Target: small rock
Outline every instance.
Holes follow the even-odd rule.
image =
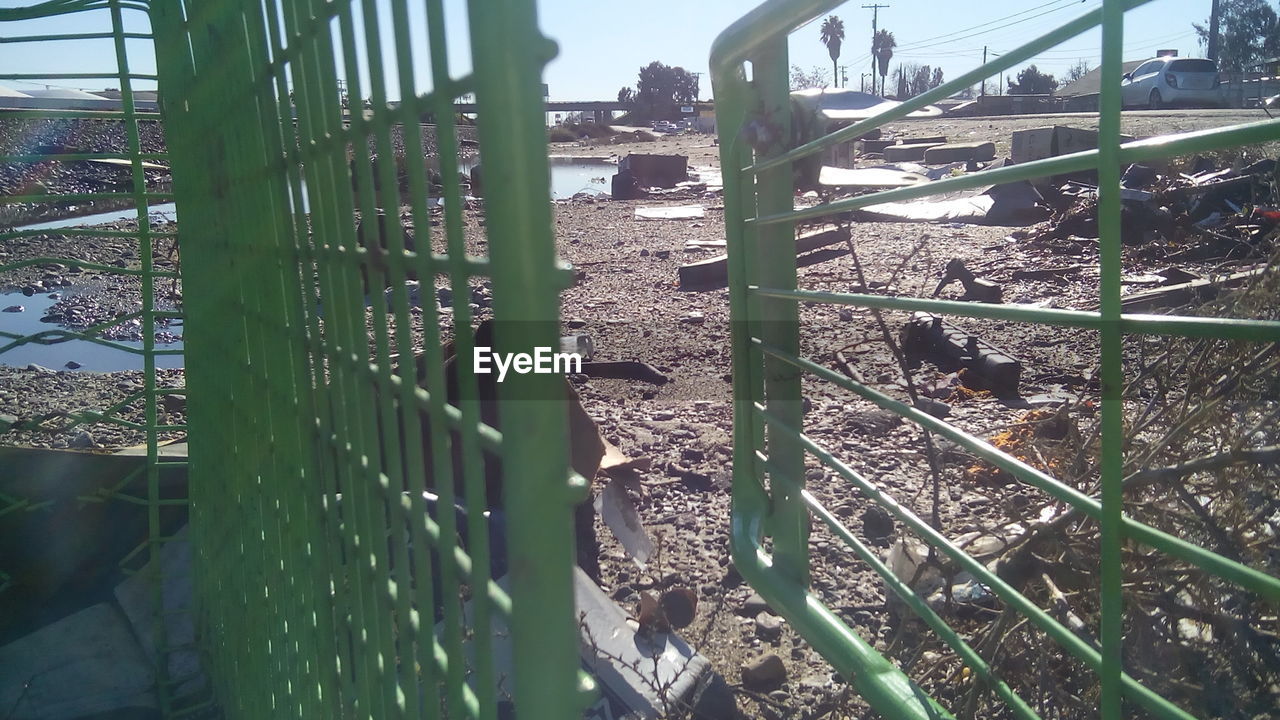
[[[81,364],[73,360],[72,360],[65,363],[64,367],[70,370],[76,370],[81,368],[82,366]]]
[[[696,448],[691,448],[687,447],[681,450],[681,457],[686,460],[693,462],[700,462],[706,457],[703,451]]]
[[[865,536],[871,539],[879,539],[888,537],[893,533],[895,526],[894,521],[887,511],[878,505],[873,504],[868,506],[862,513],[863,532]]]
[[[650,254],[649,250],[645,249],[641,249],[639,253],[640,257],[648,257]]]
[[[661,259],[665,259],[669,258],[670,254],[670,250],[657,250],[654,254],[657,258]]]
[[[3,309],[3,312],[10,313],[19,313],[24,312],[25,308],[21,305],[12,305]]]
[[[693,311],[681,318],[681,322],[691,324],[702,324],[705,320],[705,314],[699,311]]]
[[[34,363],[26,365],[26,370],[41,374],[51,374],[56,372],[48,368]]]
[[[754,617],[767,610],[768,606],[767,602],[757,593],[752,593],[743,603],[739,610],[739,614],[745,617]]]
[[[768,692],[779,688],[787,680],[787,674],[784,662],[777,654],[770,653],[743,665],[741,671],[742,684],[751,691]]]
[[[90,449],[98,447],[92,435],[87,431],[81,430],[73,436],[68,443],[68,447],[75,449]]]
[[[185,395],[171,394],[166,394],[163,399],[163,408],[170,413],[176,413],[185,411],[187,402]]]
[[[672,411],[664,410],[660,410],[655,412],[651,415],[651,419],[655,421],[667,421],[675,419],[675,413]]]
[[[841,308],[838,312],[839,319],[845,322],[849,322],[853,320],[854,316],[853,311],[847,308]]]
[[[770,641],[774,640],[780,637],[782,629],[784,623],[783,619],[766,611],[757,615],[755,619],[755,628],[757,637],[763,640]]]

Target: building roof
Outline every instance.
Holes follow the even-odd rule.
[[[1062,87],[1056,91],[1056,96],[1067,97],[1100,93],[1101,85],[1101,67],[1099,66],[1078,79]],[[1151,58],[1145,58],[1139,60],[1124,62],[1122,66],[1122,73],[1129,73]]]
[[[53,99],[82,100],[93,100],[104,101],[107,99],[81,90],[67,88],[51,88],[26,91],[26,94],[31,97]]]

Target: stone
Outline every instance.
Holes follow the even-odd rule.
[[[94,437],[87,431],[81,430],[74,435],[68,443],[68,447],[75,449],[90,449],[98,447]]]
[[[783,619],[766,611],[757,615],[755,619],[755,628],[757,637],[763,640],[770,641],[778,639],[780,637],[784,623]]]
[[[868,539],[879,539],[888,537],[894,532],[895,524],[888,512],[878,505],[873,504],[868,506],[862,513],[863,533]]]
[[[168,394],[164,396],[162,403],[164,410],[170,413],[176,413],[185,411],[187,402],[185,395],[172,394]]]
[[[76,370],[81,368],[83,364],[81,364],[76,361],[72,360],[65,363],[64,367],[70,370]]]
[[[12,305],[3,309],[3,312],[10,313],[19,313],[24,312],[25,308],[21,305]]]
[[[744,664],[741,669],[741,677],[743,685],[750,690],[758,692],[767,692],[778,689],[787,680],[787,671],[783,661],[776,653],[769,653],[753,661]]]
[[[705,314],[700,311],[693,311],[681,318],[681,323],[694,324],[702,324],[705,320]]]
[[[743,603],[739,609],[739,614],[745,617],[754,617],[767,610],[769,606],[765,600],[757,593],[752,593]]]

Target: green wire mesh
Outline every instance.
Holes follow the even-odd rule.
[[[87,0],[0,11],[0,22],[105,10],[111,25],[75,36],[115,41],[119,72],[53,73],[52,81],[112,79],[120,83],[125,109],[113,114],[130,130],[126,150],[92,155],[130,160],[133,183],[130,193],[62,194],[56,202],[121,201],[136,205],[141,268],[92,268],[141,276],[144,329],[165,315],[153,296],[170,275],[153,267],[148,205],[171,197],[146,186],[142,162],[168,161],[181,220],[181,270],[189,428],[189,509],[198,648],[213,695],[181,698],[173,689],[190,678],[159,676],[162,712],[170,718],[222,712],[231,717],[500,717],[572,717],[581,713],[594,689],[580,678],[573,586],[572,510],[588,487],[570,472],[562,379],[524,374],[482,391],[469,364],[475,323],[490,319],[496,353],[558,346],[558,294],[570,277],[554,257],[540,73],[556,47],[539,33],[533,1],[476,0],[462,17],[448,17],[442,0],[142,2]],[[146,402],[147,495],[130,498],[149,514],[149,537],[140,550],[154,559],[166,540],[160,515],[175,499],[161,494],[160,433],[157,405],[156,356],[165,352],[148,339],[143,349],[145,389],[102,413],[73,416],[72,423],[111,418],[131,402]],[[131,82],[157,81],[168,153],[141,151]],[[484,148],[484,200],[467,198],[458,174],[463,139]],[[157,75],[130,73],[125,41],[153,40]],[[465,301],[436,306],[437,283],[460,299],[478,285],[492,290],[492,310],[480,316]],[[453,103],[472,94],[481,119],[476,127],[460,124]],[[0,514],[37,511],[37,500],[2,497]],[[449,43],[469,46],[470,73],[455,73]],[[124,11],[146,13],[150,34],[121,21]],[[3,338],[0,351],[58,334]],[[90,159],[76,154],[9,158],[24,162]],[[7,205],[55,200],[24,194],[0,199]],[[192,651],[169,646],[160,621],[156,641],[163,652]],[[70,34],[26,35],[31,43],[69,39]],[[494,483],[503,489],[500,506],[486,501]],[[31,73],[9,73],[3,79],[35,79]],[[27,118],[64,114],[22,110]]]
[[[817,460],[990,589],[993,594],[1099,676],[1102,718],[1122,718],[1122,698],[1158,718],[1190,718],[1189,714],[1122,671],[1122,549],[1126,542],[1142,544],[1240,587],[1273,604],[1280,596],[1280,578],[1205,549],[1196,539],[1177,538],[1123,515],[1122,340],[1128,335],[1161,335],[1274,343],[1280,336],[1280,323],[1239,319],[1121,314],[1119,169],[1126,163],[1280,139],[1280,122],[1267,121],[1119,145],[1122,14],[1146,0],[1113,0],[987,64],[882,113],[798,146],[787,143],[792,114],[788,88],[787,34],[840,4],[826,0],[773,0],[752,11],[719,36],[710,54],[724,177],[733,325],[735,414],[733,553],[742,575],[886,717],[917,718],[951,717],[947,711],[829,609],[809,588],[810,521],[818,519],[877,575],[1005,704],[1015,718],[1040,717],[957,632],[804,487],[806,457]],[[1086,328],[1100,333],[1102,373],[1101,494],[1093,497],[932,416],[801,356],[799,301]],[[1086,170],[1098,170],[1102,293],[1099,313],[798,290],[793,241],[795,223],[885,203],[992,184]],[[1101,527],[1101,643],[1094,647],[839,458],[803,433],[802,376],[822,379],[904,417],[1096,520]],[[792,199],[792,164],[838,143],[848,141],[1019,64],[1099,24],[1104,38],[1099,149],[796,209]]]

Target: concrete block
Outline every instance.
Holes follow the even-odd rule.
[[[924,159],[927,164],[939,164],[971,160],[976,161],[984,161],[993,160],[995,156],[995,145],[991,141],[981,143],[959,143],[938,145],[925,151]]]
[[[897,140],[891,139],[887,140],[879,139],[868,139],[864,140],[860,140],[856,143],[858,152],[865,153],[881,153],[888,147],[897,144]]]
[[[903,137],[898,139],[901,144],[944,144],[948,142],[947,136],[922,136],[920,137]]]
[[[679,155],[656,155],[632,153],[622,158],[619,164],[619,173],[629,172],[641,186],[670,188],[688,179],[688,170],[687,157]]]
[[[1016,131],[1012,135],[1011,158],[1016,164],[1093,149],[1097,148],[1097,130],[1062,126],[1050,126]],[[1133,140],[1133,136],[1121,135],[1121,143]]]
[[[920,161],[924,160],[925,152],[930,148],[939,146],[942,143],[924,143],[920,144],[896,145],[885,148],[883,152],[885,162],[897,162]]]

